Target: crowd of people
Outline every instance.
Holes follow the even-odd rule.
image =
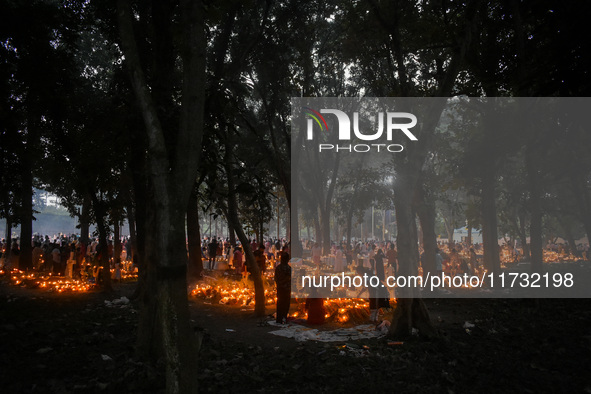
[[[254,256],[260,274],[265,275],[268,270],[272,270],[277,293],[276,308],[276,322],[282,324],[287,322],[291,298],[291,266],[288,264],[290,260],[290,244],[284,239],[274,239],[270,238],[260,243],[252,239],[249,244]],[[205,269],[212,270],[216,268],[216,260],[222,260],[228,269],[233,270],[235,274],[242,275],[244,279],[253,273],[246,263],[243,247],[239,244],[233,246],[229,239],[222,240],[217,237],[213,237],[209,239],[204,238],[201,245]]]
[[[114,280],[121,279],[120,263],[132,255],[131,241],[126,237],[115,243],[111,239],[103,246],[95,238],[83,243],[78,235],[61,235],[52,237],[36,235],[31,241],[32,251],[32,269],[37,272],[99,282],[102,256],[106,254],[115,273]],[[383,282],[387,276],[396,276],[399,272],[397,245],[394,241],[357,240],[348,244],[331,242],[329,250],[325,251],[320,244],[311,240],[306,240],[302,243],[304,254],[318,270],[323,269],[335,272],[354,272],[359,275],[366,274],[376,276]],[[291,290],[290,245],[286,239],[269,238],[259,242],[253,239],[248,242],[253,252],[258,270],[262,274],[272,272],[277,292],[277,304],[276,323],[286,323],[290,306]],[[461,243],[441,243],[437,245],[435,257],[435,272],[452,276],[465,274],[474,275],[482,271],[482,244]],[[232,245],[229,238],[204,237],[200,243],[205,270],[213,270],[218,268],[216,264],[222,262],[227,269],[246,278],[252,273],[252,268],[248,266],[242,245]],[[7,272],[13,269],[18,269],[21,251],[19,238],[10,240],[2,239],[0,246],[0,268]],[[312,324],[323,324],[325,311],[322,299],[313,293],[315,289],[309,289],[310,293],[306,302],[308,322]],[[372,320],[376,320],[379,308],[390,308],[389,292],[379,287],[370,289],[370,311]],[[518,247],[505,244],[501,249],[501,254],[508,254],[517,262],[523,255]],[[565,254],[574,252],[567,246],[549,243],[545,250]],[[588,244],[580,244],[575,252],[587,260],[589,249]],[[425,252],[420,248],[419,271],[425,266]]]
[[[318,270],[322,269],[335,272],[354,272],[358,275],[376,276],[384,286],[373,287],[369,288],[370,312],[371,321],[377,321],[378,311],[383,308],[390,309],[390,295],[386,289],[386,276],[397,276],[400,270],[397,247],[396,243],[392,241],[383,242],[372,240],[356,241],[348,244],[344,242],[340,244],[332,242],[329,250],[325,252],[319,243],[312,241],[303,242],[305,254],[310,257],[311,262]],[[464,242],[452,245],[438,245],[435,256],[435,270],[438,274],[444,272],[448,275],[474,274],[482,268],[482,256],[475,251],[481,249],[481,245],[469,245]],[[312,297],[306,303],[308,323],[321,324],[324,320],[322,310],[322,299],[316,299],[313,288],[309,289]],[[419,270],[421,271],[426,264],[424,252],[421,247],[420,252]]]
[[[120,263],[131,256],[131,243],[127,237],[122,239],[119,249],[115,250],[114,240],[109,240],[106,246],[101,245],[96,238],[85,242],[81,241],[79,236],[61,234],[52,237],[37,235],[31,240],[32,252],[32,267],[22,267],[20,261],[21,248],[19,238],[10,240],[2,239],[0,246],[0,265],[6,272],[15,269],[31,269],[36,272],[92,281],[99,280],[100,264],[103,252],[107,254],[115,273],[114,280],[121,279]]]
[[[232,269],[237,273],[247,275],[249,271],[246,262],[245,252],[243,246],[239,243],[232,245],[229,238],[224,239],[215,237],[204,238],[201,243],[202,256],[204,257],[204,269],[211,270],[216,269],[216,261],[220,260],[228,264],[228,268]],[[286,239],[269,238],[259,243],[256,239],[250,240],[249,244],[257,262],[260,271],[264,273],[267,269],[272,268],[279,264],[282,253],[290,254],[289,245]]]

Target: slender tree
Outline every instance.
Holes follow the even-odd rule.
[[[143,117],[148,144],[148,165],[147,178],[150,185],[146,201],[151,231],[146,234],[147,283],[150,290],[144,293],[138,336],[138,343],[140,351],[153,358],[163,357],[166,362],[166,387],[168,393],[182,393],[197,392],[196,370],[199,341],[190,326],[186,282],[187,258],[185,242],[185,219],[188,202],[197,177],[202,136],[205,77],[205,41],[204,8],[201,3],[182,0],[174,11],[168,3],[153,3],[151,26],[155,43],[153,49],[154,59],[162,59],[164,63],[169,60],[173,49],[178,49],[178,55],[182,65],[182,81],[179,87],[180,99],[180,118],[178,126],[174,126],[159,109],[156,105],[171,100],[170,94],[176,94],[168,83],[169,75],[164,68],[147,75],[145,66],[142,62],[136,33],[134,29],[133,4],[127,0],[121,0],[116,3],[122,47],[135,95]],[[177,22],[181,28],[182,33],[177,42],[173,41],[172,31],[174,14],[180,18]],[[169,64],[162,64],[155,62],[166,68]],[[168,92],[168,97],[159,97]]]

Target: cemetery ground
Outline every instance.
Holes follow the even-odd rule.
[[[300,342],[270,334],[276,327],[260,324],[261,320],[241,306],[221,305],[191,298],[190,305],[194,329],[203,333],[199,370],[195,371],[199,378],[201,392],[388,392],[417,393],[512,392],[591,392],[591,378],[588,372],[591,353],[591,301],[586,299],[497,300],[493,299],[425,300],[440,337],[432,340],[415,337],[402,341],[385,338],[324,343],[311,341]],[[134,283],[114,284],[114,292],[56,293],[10,285],[4,281],[0,286],[0,393],[158,393],[164,391],[163,370],[160,366],[150,366],[133,358],[137,320],[137,305],[122,298],[131,296],[135,287]],[[334,329],[336,324],[328,324],[320,330]],[[267,313],[275,312],[272,305]]]

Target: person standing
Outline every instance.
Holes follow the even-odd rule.
[[[390,274],[396,276],[398,271],[397,252],[393,243],[391,243],[389,248],[386,254],[389,266],[393,272]]]
[[[479,274],[480,272],[480,267],[478,255],[475,252],[474,248],[470,248],[470,267],[473,275],[474,274]]]
[[[311,251],[312,256],[312,260],[316,268],[320,268],[322,248],[320,247],[318,243],[315,243]]]
[[[264,275],[266,271],[266,257],[264,253],[264,245],[261,243],[258,248],[258,249],[253,252],[256,261],[259,269],[260,274],[264,276]]]
[[[35,245],[33,250],[32,251],[32,258],[33,268],[38,271],[40,270],[41,261],[42,259],[43,251],[39,242],[35,240]]]
[[[436,265],[436,272],[439,277],[442,274],[443,270],[443,257],[441,256],[439,248],[437,248],[436,251],[435,261]]]
[[[342,247],[339,245],[336,250],[335,256],[335,260],[334,271],[338,273],[339,272],[344,272],[345,270],[345,264],[343,260],[343,254]]]
[[[216,237],[214,237],[212,241],[209,243],[208,248],[208,257],[209,267],[207,267],[211,270],[214,269],[216,256],[218,247],[218,243]]]
[[[59,275],[60,274],[61,266],[61,251],[58,245],[59,244],[54,244],[54,247],[51,253],[52,255],[53,268],[52,270],[55,275]]]
[[[232,263],[235,269],[236,274],[239,274],[244,275],[243,260],[243,254],[240,246],[237,246],[234,252],[232,259]]]
[[[390,308],[389,299],[389,294],[385,286],[385,276],[384,263],[383,263],[385,256],[382,249],[378,249],[374,256],[374,263],[373,274],[379,279],[379,283],[377,287],[372,286],[369,288],[370,296],[370,317],[371,321],[377,321],[378,311],[381,308]]]
[[[275,273],[274,278],[277,289],[277,297],[276,322],[280,324],[286,324],[290,305],[291,291],[291,268],[288,263],[290,258],[289,254],[283,252],[280,257],[280,264],[275,269]]]

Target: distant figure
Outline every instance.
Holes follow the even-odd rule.
[[[214,237],[212,241],[209,243],[208,248],[208,265],[210,266],[207,268],[211,270],[214,269],[215,261],[218,247],[218,243],[216,238]]]
[[[440,253],[440,251],[437,247],[436,251],[435,262],[437,275],[441,275],[441,274],[443,271],[443,258]]]
[[[397,253],[397,252],[393,243],[392,243],[386,253],[386,257],[388,261],[388,264],[392,271],[391,275],[397,275],[398,270]]]
[[[272,253],[271,246],[271,241],[269,240],[267,240],[264,246],[265,246],[265,253],[268,259],[270,260],[273,255]]]
[[[353,263],[353,259],[351,247],[350,245],[347,245],[347,247],[345,251],[346,265],[347,266],[346,268],[350,267]]]
[[[459,255],[455,248],[451,250],[450,255],[450,259],[451,275],[453,276],[457,275],[461,273],[461,260]]]
[[[274,279],[277,287],[277,301],[276,322],[280,324],[286,323],[290,305],[291,291],[291,268],[288,263],[290,258],[289,254],[283,252],[280,257],[280,264],[275,269]]]
[[[33,250],[32,251],[32,258],[33,268],[38,271],[40,268],[42,259],[43,251],[39,242],[37,240],[34,244],[35,246]]]
[[[344,256],[343,255],[342,247],[339,245],[336,250],[335,256],[335,260],[334,271],[337,272],[341,272],[345,271],[345,263],[343,260]]]
[[[383,253],[382,249],[378,249],[374,257],[374,261],[375,261],[373,274],[378,277],[380,282],[378,287],[369,287],[370,297],[370,319],[373,321],[377,321],[378,310],[381,308],[390,308],[389,298],[389,294],[385,287],[385,277],[385,273],[383,261],[386,256]]]
[[[262,276],[266,271],[266,258],[264,252],[264,245],[261,243],[258,248],[253,253],[259,269],[259,273],[260,272]]]
[[[474,248],[470,248],[470,264],[472,272],[473,273],[479,273],[480,269],[480,266],[478,256],[475,252]]]
[[[320,247],[318,243],[315,243],[311,250],[312,256],[312,260],[315,266],[318,268],[320,267],[321,259],[322,248]]]
[[[54,247],[51,253],[52,255],[53,269],[53,273],[57,275],[59,275],[61,270],[61,251],[56,243],[55,245],[54,243]]]
[[[234,252],[232,260],[233,265],[235,269],[236,274],[243,274],[244,269],[243,266],[243,256],[242,252],[241,247],[237,246]]]

